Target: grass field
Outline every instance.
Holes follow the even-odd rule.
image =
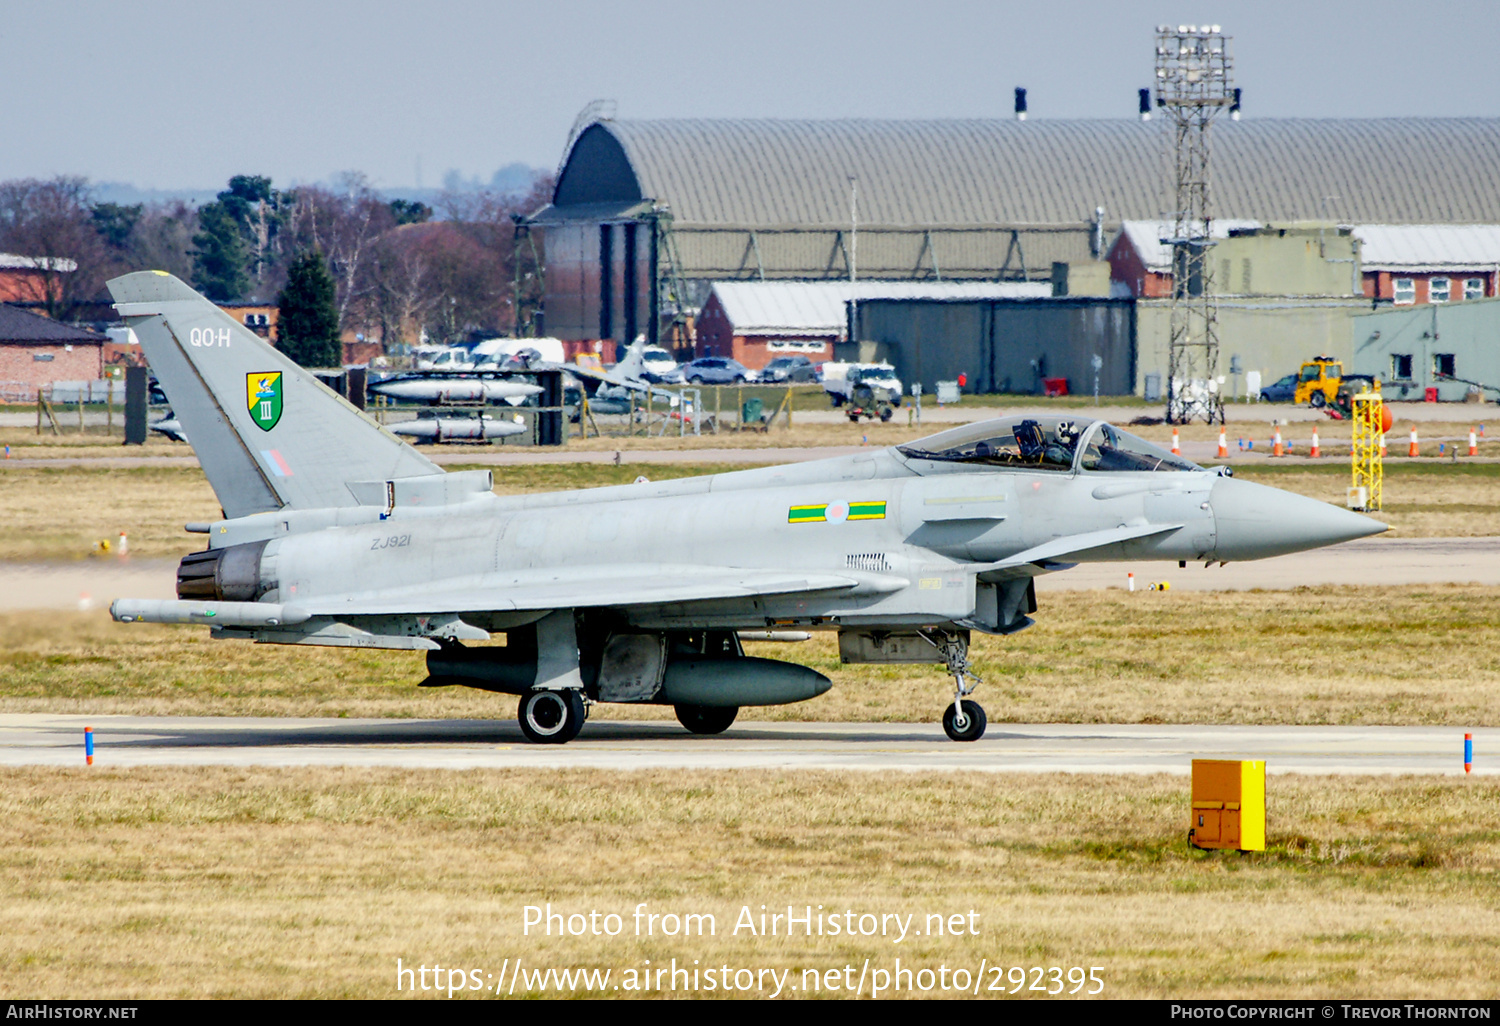
[[[116,468],[11,467],[0,470],[0,513],[5,517],[5,529],[0,534],[0,560],[26,561],[80,559],[91,555],[93,543],[103,538],[113,541],[122,530],[128,533],[131,554],[142,557],[177,557],[204,547],[204,538],[183,532],[185,522],[220,520],[220,506],[200,469],[147,466]],[[746,468],[743,464],[691,463],[643,467],[639,465],[549,464],[493,468],[497,493],[508,494],[629,483],[644,471],[656,481]]]
[[[133,554],[176,558],[202,547],[202,538],[182,532],[184,522],[217,520],[220,508],[200,469],[193,467],[58,468],[13,466],[0,469],[0,504],[6,527],[0,534],[0,560],[82,559],[90,554],[94,542],[127,532]],[[1399,537],[1492,535],[1500,530],[1500,464],[1437,462],[1387,465],[1384,519]],[[641,474],[660,480],[746,469],[757,464],[698,462],[669,464],[542,464],[491,468],[500,495],[629,483]],[[1348,468],[1333,463],[1237,467],[1235,475],[1341,505],[1348,485]]]
[[[1493,956],[1500,942],[1500,785],[1492,779],[1272,777],[1267,853],[1201,853],[1186,846],[1186,780],[1162,777],[922,774],[286,770],[209,768],[112,770],[0,769],[0,997],[395,997],[396,961],[497,973],[518,956],[529,968],[640,970],[646,961],[793,972],[787,982],[804,987],[803,970],[925,968],[1098,967],[1108,997],[1500,997]],[[1045,597],[1035,629],[975,644],[980,699],[993,721],[1484,725],[1500,721],[1500,588],[1449,586],[1391,590],[1321,588],[1276,593],[1090,592]],[[0,712],[513,718],[515,699],[461,688],[419,689],[421,655],[213,642],[201,628],[111,624],[104,613],[0,613]],[[0,559],[69,559],[128,529],[135,554],[173,557],[202,546],[180,526],[219,512],[200,470],[163,467],[57,470],[7,467],[0,471]],[[834,690],[810,703],[746,712],[745,718],[932,723],[952,696],[939,666],[841,666],[830,635],[799,645],[752,645],[752,654],[805,662],[834,679]],[[1500,465],[1388,464],[1386,517],[1402,536],[1496,534]],[[887,940],[732,936],[740,907],[766,904],[904,915],[977,913],[978,935]],[[522,907],[549,902],[563,912],[655,910],[714,914],[720,929],[708,939],[522,937]],[[501,493],[606,485],[743,468],[740,464],[494,467]],[[1339,502],[1346,466],[1239,467],[1240,477]],[[912,433],[900,425],[808,427],[806,437],[889,443]],[[595,716],[670,718],[662,707],[597,706]],[[90,440],[32,452],[120,455]],[[147,453],[187,453],[163,442]]]
[[[802,969],[885,968],[968,970],[997,966],[1098,967],[1105,997],[1497,998],[1494,952],[1500,941],[1500,835],[1494,815],[1500,786],[1483,780],[1271,777],[1267,852],[1202,853],[1186,846],[1187,790],[1184,778],[798,773],[405,772],[346,770],[251,770],[205,767],[122,771],[0,769],[0,997],[396,997],[396,961],[496,973],[518,956],[529,969],[610,968],[612,984],[650,964],[787,970],[796,997],[808,983]],[[965,934],[894,939],[733,935],[743,906],[900,915],[961,914]],[[523,908],[550,902],[555,911],[622,915],[618,937],[523,936]],[[631,915],[640,901],[651,911],[715,915],[713,937],[635,937]]]
[[[1012,636],[975,638],[976,671],[985,681],[976,694],[993,722],[1056,722],[1478,725],[1500,722],[1500,588],[1444,586],[1380,593],[1377,603],[1363,589],[1335,588],[1281,592],[1166,593],[1099,591],[1044,598],[1036,627]],[[111,624],[104,613],[39,612],[0,614],[0,707],[2,711],[203,715],[458,717],[510,719],[515,699],[464,688],[417,689],[426,672],[421,654],[275,646],[213,641],[202,628]],[[832,634],[799,644],[751,643],[752,654],[806,663],[834,680],[834,689],[813,701],[744,712],[745,719],[934,722],[951,698],[951,686],[938,665],[841,665]],[[669,708],[602,705],[598,717],[671,719]]]

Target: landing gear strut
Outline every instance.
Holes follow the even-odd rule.
[[[988,719],[982,707],[972,700],[964,701],[982,680],[969,672],[968,645],[964,637],[956,634],[942,633],[934,642],[943,654],[948,670],[955,680],[955,700],[944,713],[942,721],[945,732],[952,740],[964,742],[977,740],[984,734]]]

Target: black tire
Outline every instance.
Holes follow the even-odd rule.
[[[732,379],[732,384],[739,386],[745,384],[745,379],[743,376],[737,375]]]
[[[962,730],[955,725],[957,714],[956,705],[952,704],[946,709],[942,719],[943,728],[951,740],[962,742],[975,741],[982,737],[987,726],[987,717],[981,706],[970,700],[965,700],[963,704],[964,713],[967,721]]]
[[[679,722],[692,733],[700,735],[713,735],[721,733],[731,726],[738,714],[738,707],[707,707],[677,704],[674,708]]]
[[[883,422],[887,422],[891,420],[894,412],[892,407],[883,407],[880,413],[880,420]]]
[[[1314,391],[1310,398],[1310,405],[1316,409],[1320,409],[1326,406],[1327,402],[1326,395],[1320,391]]]
[[[857,424],[860,418],[860,414],[857,411],[848,413],[848,417],[851,423]]]
[[[830,393],[832,404],[834,408],[838,408],[844,406],[844,398],[842,395],[835,393]]]
[[[697,376],[692,376],[687,379],[689,383],[700,386],[704,383],[704,378]]]
[[[581,690],[576,689],[559,690],[533,690],[522,696],[518,709],[518,720],[523,733],[530,742],[543,744],[563,744],[576,737],[586,718],[586,708]]]

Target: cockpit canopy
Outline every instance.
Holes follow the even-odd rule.
[[[1201,467],[1103,421],[1052,415],[1020,415],[966,425],[897,447],[908,459],[976,465],[997,469],[1066,472],[1077,470],[1096,472],[1125,471],[1202,471]]]

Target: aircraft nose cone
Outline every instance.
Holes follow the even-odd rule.
[[[1388,526],[1373,519],[1317,500],[1278,489],[1229,478],[1221,478],[1214,483],[1210,496],[1217,532],[1216,556],[1224,561],[1262,558],[1326,546],[1384,532]]]

